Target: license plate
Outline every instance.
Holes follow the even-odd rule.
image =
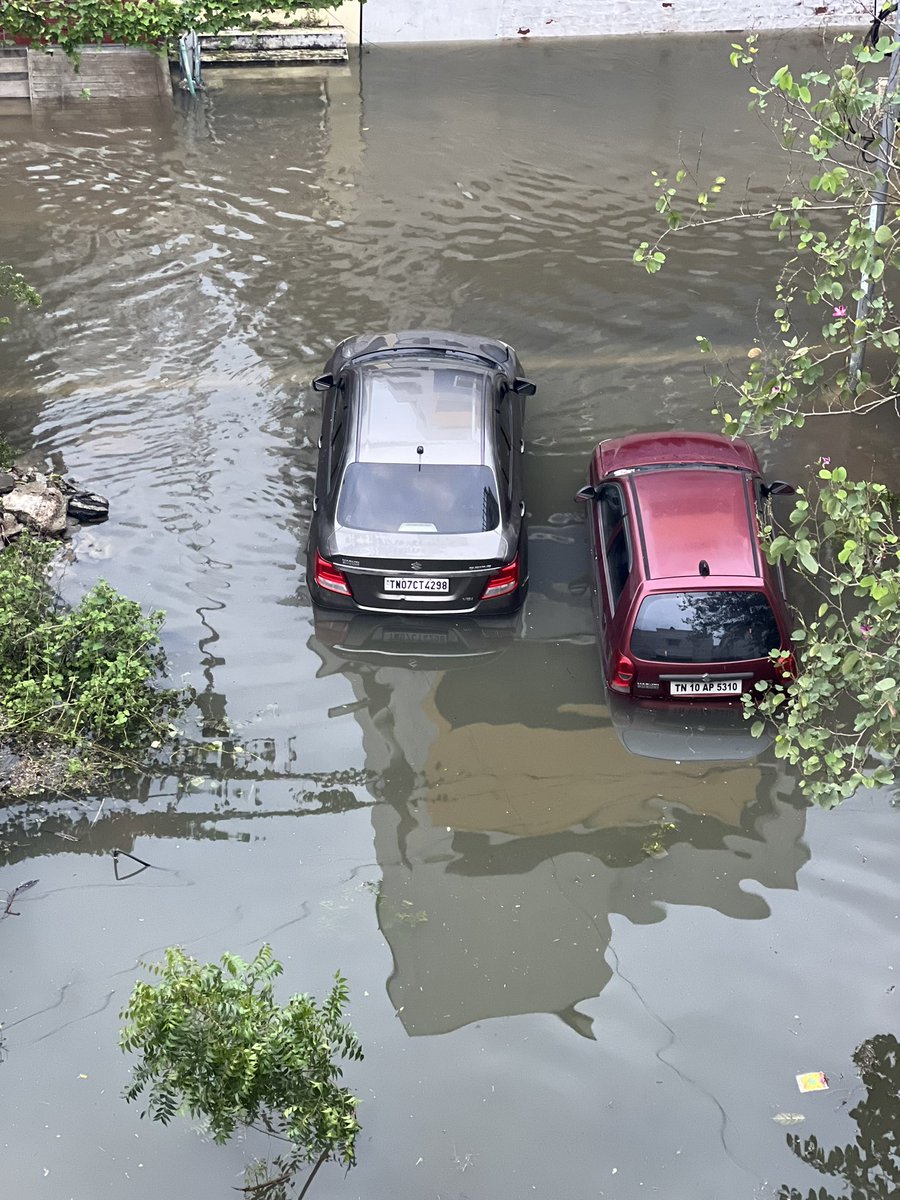
[[[398,593],[449,593],[449,578],[425,577],[386,577],[384,581],[385,591]]]
[[[445,632],[401,631],[386,631],[382,632],[382,641],[389,643],[397,643],[401,645],[423,644],[434,645],[446,645],[450,643],[450,635]]]
[[[742,681],[738,679],[719,679],[721,680],[674,681],[670,683],[670,692],[671,696],[701,697],[725,695],[740,695],[742,691]]]

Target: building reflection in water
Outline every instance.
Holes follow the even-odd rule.
[[[790,785],[770,762],[704,760],[701,734],[692,735],[693,761],[639,758],[628,752],[609,721],[593,647],[583,638],[533,641],[515,628],[465,623],[421,626],[398,620],[318,614],[311,646],[322,659],[322,674],[343,673],[356,696],[353,712],[363,731],[368,770],[377,802],[373,808],[376,855],[382,875],[377,918],[395,959],[387,991],[410,1035],[439,1034],[484,1018],[530,1012],[556,1013],[576,1031],[591,1037],[590,1021],[576,1006],[600,993],[613,974],[608,958],[613,913],[639,924],[663,921],[668,904],[704,905],[735,919],[762,919],[770,912],[764,898],[741,887],[749,879],[767,888],[795,888],[798,869],[806,862],[803,809],[789,800]],[[721,753],[723,730],[714,729],[716,753]]]

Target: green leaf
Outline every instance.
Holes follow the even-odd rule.
[[[851,650],[844,657],[841,663],[840,670],[842,675],[846,677],[852,672],[859,663],[861,659],[860,653],[855,650]]]

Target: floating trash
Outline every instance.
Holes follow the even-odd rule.
[[[827,1078],[824,1072],[810,1072],[796,1075],[796,1079],[799,1091],[803,1093],[825,1090],[827,1090],[829,1086]]]
[[[788,1112],[781,1112],[773,1115],[772,1120],[784,1126],[792,1126],[804,1122],[806,1118],[803,1114]]]

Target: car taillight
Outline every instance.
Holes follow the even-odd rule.
[[[482,600],[488,599],[509,594],[515,591],[519,585],[519,561],[517,556],[513,561],[489,579],[482,594]]]
[[[626,655],[620,654],[616,663],[614,673],[609,685],[616,692],[629,693],[634,676],[634,664]]]
[[[314,576],[316,584],[322,589],[348,596],[351,595],[350,587],[343,572],[337,568],[330,562],[322,557],[317,549],[315,557],[315,565]]]
[[[798,672],[798,668],[796,660],[792,652],[788,652],[778,659],[778,670],[782,673],[784,677],[793,680],[797,678]]]

